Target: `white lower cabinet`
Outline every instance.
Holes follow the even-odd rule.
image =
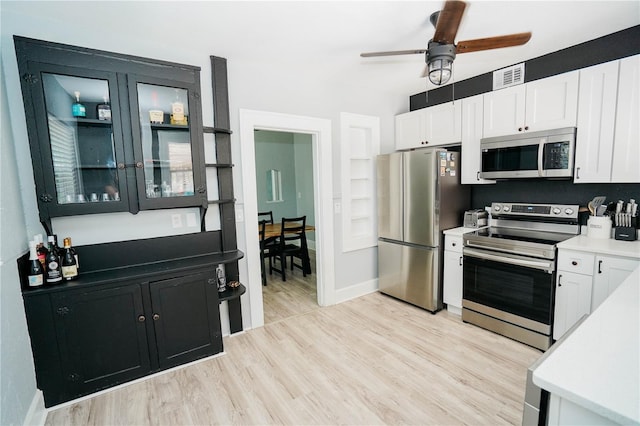
[[[444,265],[443,284],[443,301],[447,306],[447,310],[458,315],[461,314],[463,290],[463,265],[462,240],[462,236],[445,235]]]
[[[593,278],[593,290],[591,304],[591,311],[595,310],[631,273],[636,268],[640,265],[640,261],[635,259],[598,255],[595,260],[595,270]]]
[[[584,315],[593,312],[640,264],[640,260],[636,259],[559,249],[555,299],[553,334],[554,340],[558,340],[569,329]]]
[[[574,324],[584,315],[591,313],[591,304],[593,279],[591,275],[585,275],[564,271],[559,271],[556,283],[556,296],[554,318],[553,338],[557,340]]]

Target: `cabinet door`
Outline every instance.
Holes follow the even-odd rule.
[[[638,118],[640,114],[640,55],[620,60],[620,72],[619,79],[617,112],[615,128],[615,135],[611,181],[617,183],[640,183],[640,145],[638,141]]]
[[[525,122],[525,85],[520,85],[487,93],[483,95],[483,101],[484,105],[483,112],[483,137],[488,137],[508,135],[517,133],[522,130]]]
[[[461,161],[461,184],[480,184],[495,183],[495,181],[486,179],[482,179],[478,176],[481,170],[481,154],[480,141],[483,136],[483,95],[477,95],[462,100],[462,120],[461,131],[462,149],[460,161]]]
[[[426,109],[425,134],[426,135],[425,142],[425,146],[435,146],[456,143],[461,143],[461,113],[460,102],[447,102],[442,104],[427,108]]]
[[[70,397],[78,396],[142,376],[150,372],[150,362],[145,324],[145,319],[140,285],[127,285],[115,288],[57,293],[51,296],[63,374],[67,381]]]
[[[128,75],[128,83],[132,114],[133,149],[136,165],[136,183],[140,210],[159,208],[197,206],[206,205],[206,191],[204,183],[204,155],[198,88],[197,84]]]
[[[582,317],[582,316],[591,312],[592,277],[588,275],[583,275],[565,271],[558,271],[556,287],[556,296],[554,312],[553,337],[556,341]]]
[[[35,79],[30,88],[34,115],[28,121],[35,124],[29,131],[40,210],[52,217],[93,213],[104,213],[128,210],[128,198],[124,168],[117,166],[125,163],[122,133],[120,100],[117,88],[117,77],[115,73],[86,70],[70,67],[33,63],[29,68]],[[102,113],[98,117],[98,107]]]
[[[525,131],[537,131],[576,126],[578,94],[579,71],[573,71],[551,77],[530,82],[526,84]]]
[[[156,338],[159,363],[161,368],[177,365],[222,351],[222,341],[219,317],[219,303],[217,293],[217,283],[213,272],[198,274],[150,283],[151,303],[153,312],[149,314],[153,321]]]
[[[450,307],[457,308],[458,310],[462,308],[463,264],[463,260],[462,253],[450,250],[444,250],[444,257],[443,290],[443,301]]]
[[[574,180],[575,183],[610,182],[613,151],[617,93],[619,61],[613,61],[580,70],[580,80],[577,128],[577,137]]]
[[[595,272],[593,278],[593,290],[591,308],[592,311],[596,309],[631,273],[636,268],[640,265],[640,261],[636,259],[614,257],[608,256],[596,256]]]
[[[396,150],[401,150],[420,147],[422,146],[425,139],[425,109],[417,110],[395,116],[395,146]]]

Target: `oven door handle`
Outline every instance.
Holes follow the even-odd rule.
[[[537,260],[527,259],[503,253],[498,255],[490,253],[486,251],[465,247],[463,250],[463,255],[496,262],[536,269],[544,270],[550,273],[554,272],[554,261]]]

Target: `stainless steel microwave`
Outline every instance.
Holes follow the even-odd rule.
[[[481,139],[481,168],[480,177],[488,179],[537,178],[569,178],[573,176],[576,127],[565,128]]]

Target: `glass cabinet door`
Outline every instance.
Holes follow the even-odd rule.
[[[104,75],[105,78],[78,76],[44,70],[40,73],[43,100],[40,104],[44,109],[42,116],[46,122],[46,128],[49,139],[49,145],[42,148],[50,157],[50,162],[43,166],[45,175],[53,176],[53,179],[48,179],[47,192],[44,196],[49,204],[49,210],[60,215],[79,213],[120,211],[126,209],[124,205],[123,183],[124,175],[117,167],[118,161],[122,162],[122,153],[119,133],[114,128],[113,94],[117,95],[115,76]],[[119,112],[116,102],[115,113]]]
[[[193,125],[192,121],[195,117],[191,115],[189,88],[168,86],[135,81],[135,96],[137,107],[138,131],[134,128],[134,139],[139,136],[139,143],[134,145],[135,157],[142,160],[142,169],[138,168],[138,195],[141,208],[147,208],[153,206],[178,206],[199,205],[204,190],[201,186],[198,163],[198,147],[194,145]]]

